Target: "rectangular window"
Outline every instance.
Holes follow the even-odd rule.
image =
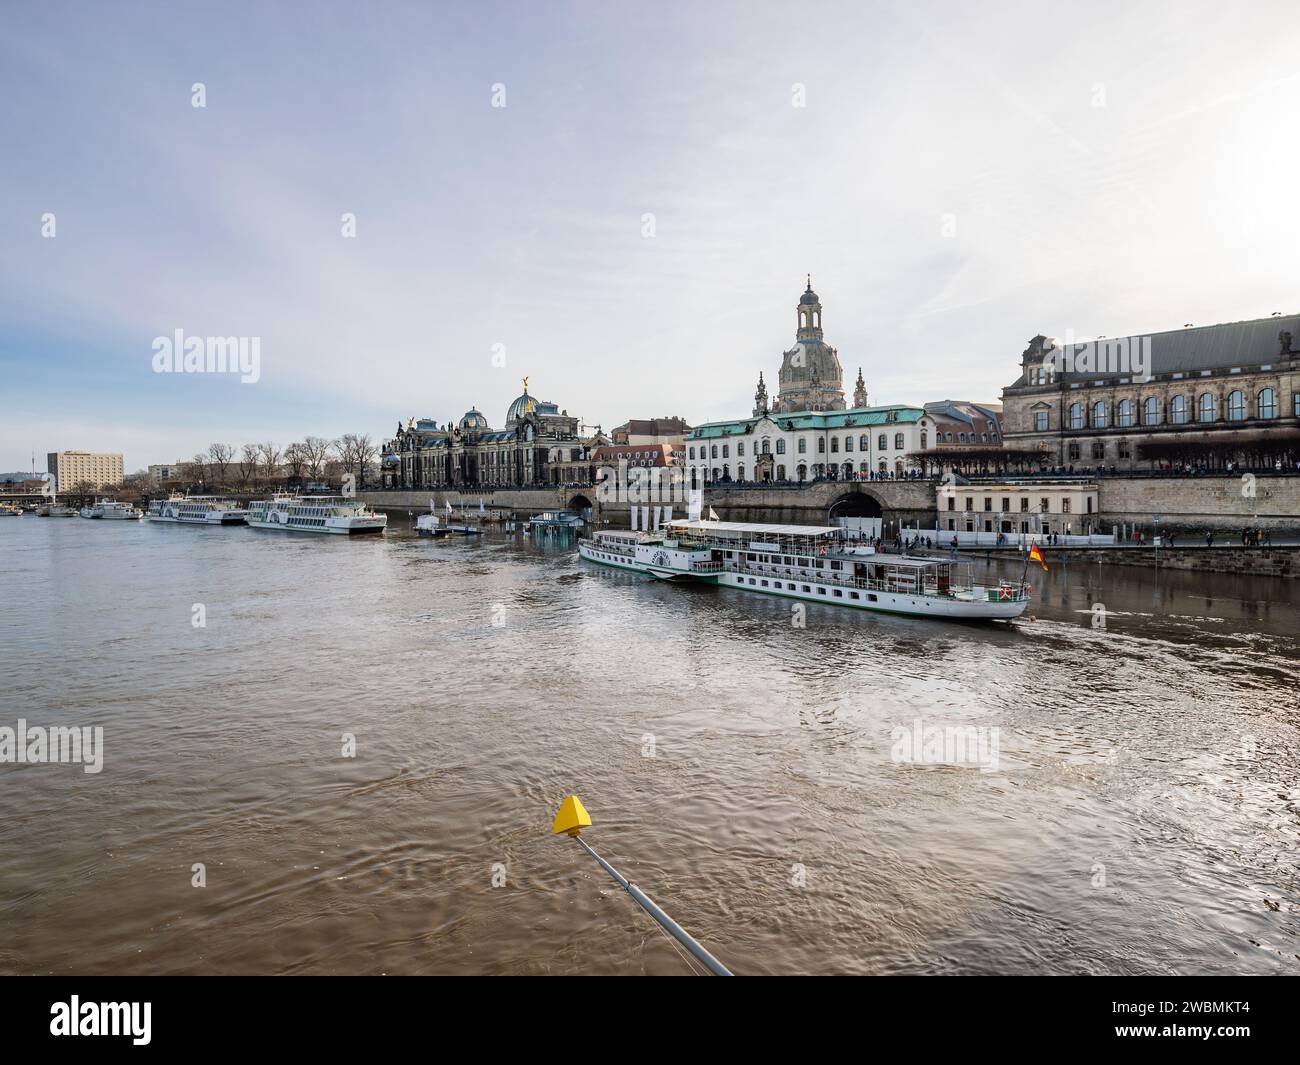
[[[1048,412],[1044,411],[1035,412],[1034,419],[1034,425],[1035,431],[1041,432],[1048,431],[1049,425]]]

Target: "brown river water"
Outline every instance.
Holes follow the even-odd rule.
[[[1068,563],[1036,574],[1032,617],[1013,629],[910,620],[809,603],[800,628],[787,601],[726,590],[672,587],[579,561],[575,551],[503,534],[435,543],[410,536],[402,515],[385,538],[361,541],[253,530],[26,517],[0,522],[6,588],[0,614],[0,726],[102,725],[104,766],[0,764],[0,973],[686,974],[692,971],[672,944],[571,840],[550,833],[562,797],[576,791],[596,822],[583,836],[738,973],[1300,973],[1300,715],[1297,678],[1300,589],[1292,582]],[[896,759],[898,731],[923,727],[997,730],[996,764],[907,764]],[[1096,602],[1106,604],[1106,627],[1093,627]]]

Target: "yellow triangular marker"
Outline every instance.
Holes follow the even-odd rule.
[[[576,795],[571,795],[564,800],[553,822],[553,830],[556,834],[566,833],[572,836],[578,836],[582,827],[589,827],[593,824],[589,815]]]

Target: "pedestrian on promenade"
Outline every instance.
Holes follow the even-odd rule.
[[[1212,547],[1214,540],[1213,533],[1208,531],[1205,536],[1207,547]]]

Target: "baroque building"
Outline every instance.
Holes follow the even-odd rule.
[[[1021,377],[1003,390],[1003,436],[1006,448],[1037,451],[1046,465],[1135,469],[1177,464],[1214,466],[1241,465],[1294,466],[1300,459],[1300,354],[1292,341],[1300,332],[1300,315],[1172,330],[1155,334],[1074,342],[1036,335],[1021,355]]]
[[[556,404],[530,396],[526,377],[523,393],[508,406],[503,429],[492,429],[485,414],[472,407],[456,424],[440,425],[431,419],[409,419],[404,427],[399,421],[395,436],[383,444],[380,463],[383,487],[412,489],[433,488],[541,486],[592,482],[593,472],[589,456],[594,443],[604,443],[603,438],[585,442],[580,436],[578,419],[559,409]]]
[[[700,425],[686,433],[684,441],[690,486],[735,482],[803,482],[824,479],[846,480],[907,477],[920,471],[914,454],[926,450],[933,437],[934,421],[923,408],[904,405],[869,407],[867,388],[859,367],[852,407],[846,407],[838,351],[824,341],[822,307],[809,279],[797,305],[797,345],[783,353],[777,398],[771,404],[764,376],[760,373],[751,417]]]

